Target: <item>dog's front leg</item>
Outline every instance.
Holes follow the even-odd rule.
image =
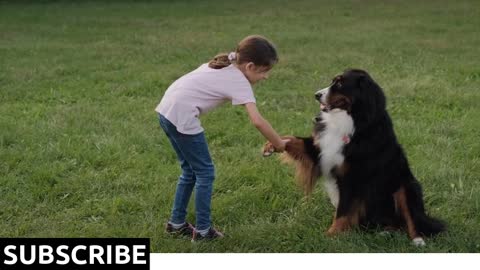
[[[349,230],[352,226],[358,225],[360,218],[364,213],[364,204],[360,202],[354,204],[355,200],[353,199],[352,192],[351,188],[347,186],[343,186],[340,180],[336,182],[339,183],[339,201],[338,206],[335,213],[333,222],[326,234],[331,236]]]
[[[327,233],[328,236],[333,236],[345,231],[347,231],[350,227],[350,223],[347,216],[345,216],[338,218],[335,216],[332,224],[328,230]]]
[[[262,151],[262,155],[265,157],[268,157],[272,155],[273,153],[278,152],[277,150],[271,142],[266,142],[263,147]],[[286,144],[286,148],[285,150],[288,154],[288,149],[290,148],[292,144],[294,145],[299,143],[300,142],[302,141],[297,138],[298,137],[290,136],[281,136],[281,139],[285,141],[289,141]]]

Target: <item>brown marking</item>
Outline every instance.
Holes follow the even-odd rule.
[[[328,95],[328,98],[327,103],[329,108],[330,106],[330,109],[338,108],[346,111],[350,113],[351,111],[351,107],[352,103],[350,99],[346,96],[337,93],[333,93]]]
[[[359,224],[361,219],[366,216],[366,207],[364,202],[362,201],[355,201],[353,205],[349,215],[348,215],[352,225],[356,225],[355,226]]]
[[[413,220],[413,219],[408,208],[406,195],[404,187],[401,187],[398,191],[394,193],[395,206],[399,211],[401,215],[404,219],[406,223],[409,237],[413,239],[420,236],[419,235],[416,230]]]
[[[340,218],[334,220],[334,221],[330,228],[329,229],[328,228],[327,235],[332,236],[336,234],[340,233],[349,229],[350,227],[350,222],[348,218],[348,217],[345,216]]]
[[[291,136],[282,136],[284,137],[280,137],[284,140],[289,140],[289,141],[286,145],[285,152],[289,154],[294,160],[306,158],[305,157],[306,152],[305,148],[304,141],[295,137]]]
[[[348,171],[350,167],[348,163],[344,162],[340,165],[335,167],[332,171],[332,173],[335,177],[336,178],[345,176]]]
[[[336,213],[335,211],[333,223],[327,232],[327,235],[331,236],[348,230],[353,227],[358,225],[361,219],[365,216],[366,212],[365,203],[360,201],[356,201],[352,206],[352,207],[348,214],[339,218],[336,218]]]
[[[337,75],[332,81],[333,84],[339,84],[339,87],[343,86],[341,84],[341,83],[343,79],[343,75],[341,74],[339,75]]]

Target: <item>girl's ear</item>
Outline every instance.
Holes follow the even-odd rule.
[[[245,69],[248,70],[254,71],[255,69],[255,64],[252,62],[250,62],[245,65]]]

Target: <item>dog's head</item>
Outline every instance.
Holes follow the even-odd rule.
[[[331,85],[326,88],[319,90],[315,93],[315,97],[320,103],[321,110],[327,113],[334,110],[343,110],[348,112],[354,119],[356,125],[367,125],[376,119],[379,115],[385,111],[386,106],[385,97],[382,90],[366,71],[358,69],[349,69],[333,78]]]

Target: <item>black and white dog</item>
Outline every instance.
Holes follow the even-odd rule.
[[[358,225],[364,227],[379,227],[387,229],[405,229],[415,245],[425,245],[423,236],[432,236],[445,230],[444,222],[428,216],[425,211],[421,186],[410,170],[407,159],[395,135],[391,119],[386,109],[386,100],[383,91],[367,72],[359,69],[350,69],[335,77],[329,87],[316,92],[315,97],[320,103],[321,113],[316,117],[312,136],[307,138],[288,136],[283,137],[289,139],[284,156],[296,164],[296,177],[308,195],[313,189],[316,181],[322,173],[325,179],[325,188],[336,210],[333,223],[327,233],[333,235]],[[263,151],[267,155],[275,149],[267,142]]]

